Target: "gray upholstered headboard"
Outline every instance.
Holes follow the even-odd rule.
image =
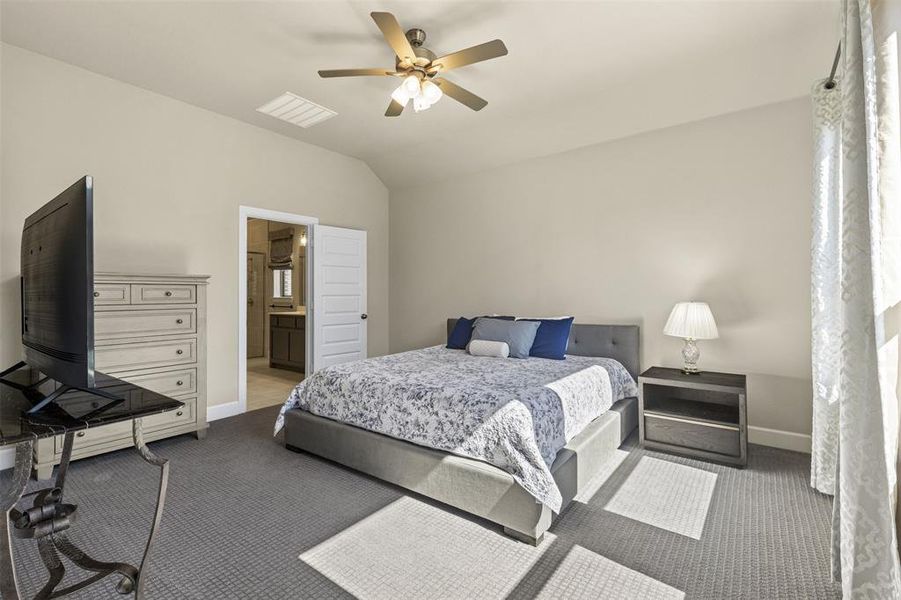
[[[636,381],[640,372],[639,325],[606,325],[584,324],[574,323],[571,331],[567,350],[568,354],[584,356],[593,356],[611,358],[616,360],[623,364]],[[456,323],[457,318],[449,318],[447,322],[448,336]]]

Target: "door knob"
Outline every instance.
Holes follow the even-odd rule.
[[[361,314],[361,320],[366,320],[368,317],[369,316],[365,313]]]

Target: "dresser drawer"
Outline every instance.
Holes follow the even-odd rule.
[[[190,334],[196,332],[196,309],[170,309],[166,310],[115,310],[95,312],[95,339],[100,340],[165,335]]]
[[[131,286],[128,284],[104,283],[94,285],[94,306],[113,305],[128,305],[131,301]]]
[[[196,303],[196,285],[166,284],[133,284],[131,288],[132,304],[189,304]]]
[[[711,424],[666,416],[644,413],[644,434],[646,440],[676,446],[707,451],[734,457],[740,456],[741,452],[739,428],[723,425]]]
[[[125,421],[80,431],[76,433],[73,448],[73,452],[90,449],[91,447],[119,440],[132,438],[132,421]],[[174,410],[149,416],[143,418],[142,429],[145,433],[150,433],[168,428],[191,424],[196,421],[196,398],[183,399],[184,406]],[[63,453],[64,436],[59,435],[54,438],[54,450],[57,457]]]
[[[122,379],[149,390],[168,396],[174,396],[195,393],[197,388],[197,368],[190,368],[173,371],[133,376],[123,376]]]
[[[107,373],[121,371],[195,363],[197,359],[197,339],[187,339],[185,340],[153,341],[123,344],[101,345],[95,347],[95,360],[97,370]]]

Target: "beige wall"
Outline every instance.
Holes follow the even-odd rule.
[[[662,335],[663,324],[674,302],[693,299],[709,301],[719,324],[721,339],[701,342],[702,368],[750,373],[749,413],[750,425],[802,433],[810,432],[809,206],[812,141],[808,99],[799,99],[616,141],[391,194],[391,350],[398,351],[442,342],[445,317],[493,312],[522,315],[575,315],[579,323],[639,323],[642,328],[642,365],[679,366],[681,341]]]
[[[317,217],[324,223],[368,230],[369,315],[369,354],[378,355],[388,351],[388,190],[362,162],[291,139],[4,44],[2,55],[2,242],[0,246],[0,322],[5,324],[0,341],[0,365],[17,361],[20,351],[17,328],[19,317],[18,283],[20,231],[25,217],[87,172],[95,177],[95,261],[97,270],[210,274],[209,305],[209,359],[209,405],[237,401],[238,208],[241,204]]]

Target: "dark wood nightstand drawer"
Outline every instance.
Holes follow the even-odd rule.
[[[697,449],[738,458],[741,454],[741,444],[739,428],[722,425],[698,422],[662,415],[656,415],[645,411],[644,416],[645,440],[652,442],[657,442],[689,449]]]

